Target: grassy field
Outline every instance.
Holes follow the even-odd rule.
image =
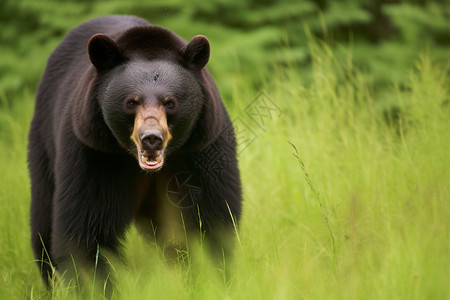
[[[224,280],[222,271],[211,265],[202,254],[193,255],[191,263],[186,266],[167,266],[161,258],[161,251],[131,228],[125,248],[126,263],[111,262],[117,278],[114,299],[449,299],[450,242],[449,238],[450,204],[450,132],[449,65],[436,65],[425,55],[418,57],[416,64],[411,66],[409,85],[390,89],[391,110],[384,110],[383,99],[374,98],[374,93],[353,65],[350,51],[346,60],[338,60],[327,46],[310,42],[310,50],[313,60],[312,81],[306,85],[296,74],[294,65],[272,71],[261,90],[255,90],[236,79],[227,105],[238,130],[240,152],[239,157],[245,200],[242,221],[239,225],[236,258],[225,266],[230,275],[229,283]],[[48,293],[40,280],[29,242],[29,182],[26,164],[26,136],[33,109],[34,91],[25,90],[19,103],[0,95],[4,107],[0,113],[0,299],[71,299],[80,294],[87,298],[98,299],[102,292],[88,287],[81,291],[59,287]]]

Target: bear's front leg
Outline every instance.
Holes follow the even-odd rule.
[[[100,283],[108,278],[108,273],[105,261],[101,254],[105,251],[117,252],[119,245],[119,240],[124,237],[125,231],[131,221],[134,208],[134,192],[133,177],[127,165],[128,157],[123,155],[100,153],[79,143],[73,143],[70,148],[66,148],[57,158],[55,193],[53,204],[54,222],[52,236],[52,255],[56,268],[60,274],[65,274],[64,278],[77,284],[80,278],[91,278],[95,275],[96,281]]]

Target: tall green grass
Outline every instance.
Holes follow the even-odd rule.
[[[192,252],[190,263],[168,266],[162,258],[161,249],[138,234],[134,228],[130,228],[124,252],[126,262],[111,261],[117,282],[114,298],[121,299],[399,299],[448,299],[450,194],[449,65],[437,66],[426,56],[421,56],[411,68],[409,86],[400,88],[392,84],[390,99],[393,109],[386,111],[384,99],[374,99],[371,89],[353,66],[351,53],[345,61],[338,60],[326,45],[311,43],[313,66],[312,81],[306,86],[296,74],[296,66],[275,70],[264,85],[265,96],[281,110],[266,115],[263,127],[248,116],[249,106],[259,92],[236,82],[229,108],[230,114],[246,124],[255,140],[249,144],[241,143],[239,158],[244,190],[244,213],[237,232],[236,257],[221,267],[210,264],[201,250]],[[40,298],[71,299],[80,295],[97,300],[102,293],[101,289],[78,291],[59,286],[49,293],[41,283],[29,244],[28,208],[30,199],[26,159],[26,135],[32,111],[32,93],[24,92],[25,100],[16,105],[9,99],[10,107],[0,113],[0,299]]]

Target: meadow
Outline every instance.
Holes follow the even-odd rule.
[[[221,266],[212,265],[200,250],[180,254],[181,265],[167,266],[159,247],[139,234],[134,227],[129,230],[124,248],[125,263],[111,259],[116,284],[113,299],[449,299],[450,241],[449,237],[450,219],[450,64],[439,62],[429,53],[416,53],[414,61],[400,70],[405,78],[401,84],[391,78],[381,93],[368,79],[367,73],[354,64],[354,47],[342,47],[338,49],[315,37],[306,28],[307,43],[306,54],[310,62],[307,77],[297,71],[302,68],[287,46],[277,53],[284,56],[282,65],[274,63],[259,70],[250,82],[248,72],[238,73],[246,67],[237,59],[222,67],[220,59],[209,62],[214,74],[235,67],[232,78],[219,77],[218,87],[225,90],[225,102],[236,128],[239,150],[239,164],[243,181],[244,209],[242,219],[236,230],[236,251],[234,259]],[[30,187],[26,160],[27,133],[33,112],[35,87],[31,85],[8,95],[0,89],[0,299],[100,299],[104,291],[94,283],[85,285],[82,289],[66,287],[57,283],[53,290],[47,291],[40,279],[30,246],[29,219]],[[48,54],[55,41],[46,47]],[[42,68],[46,57],[40,57]]]

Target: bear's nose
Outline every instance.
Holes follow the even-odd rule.
[[[147,130],[142,134],[141,138],[141,142],[144,150],[160,150],[162,146],[163,142],[163,137],[161,132],[157,130],[153,129],[151,130]]]

